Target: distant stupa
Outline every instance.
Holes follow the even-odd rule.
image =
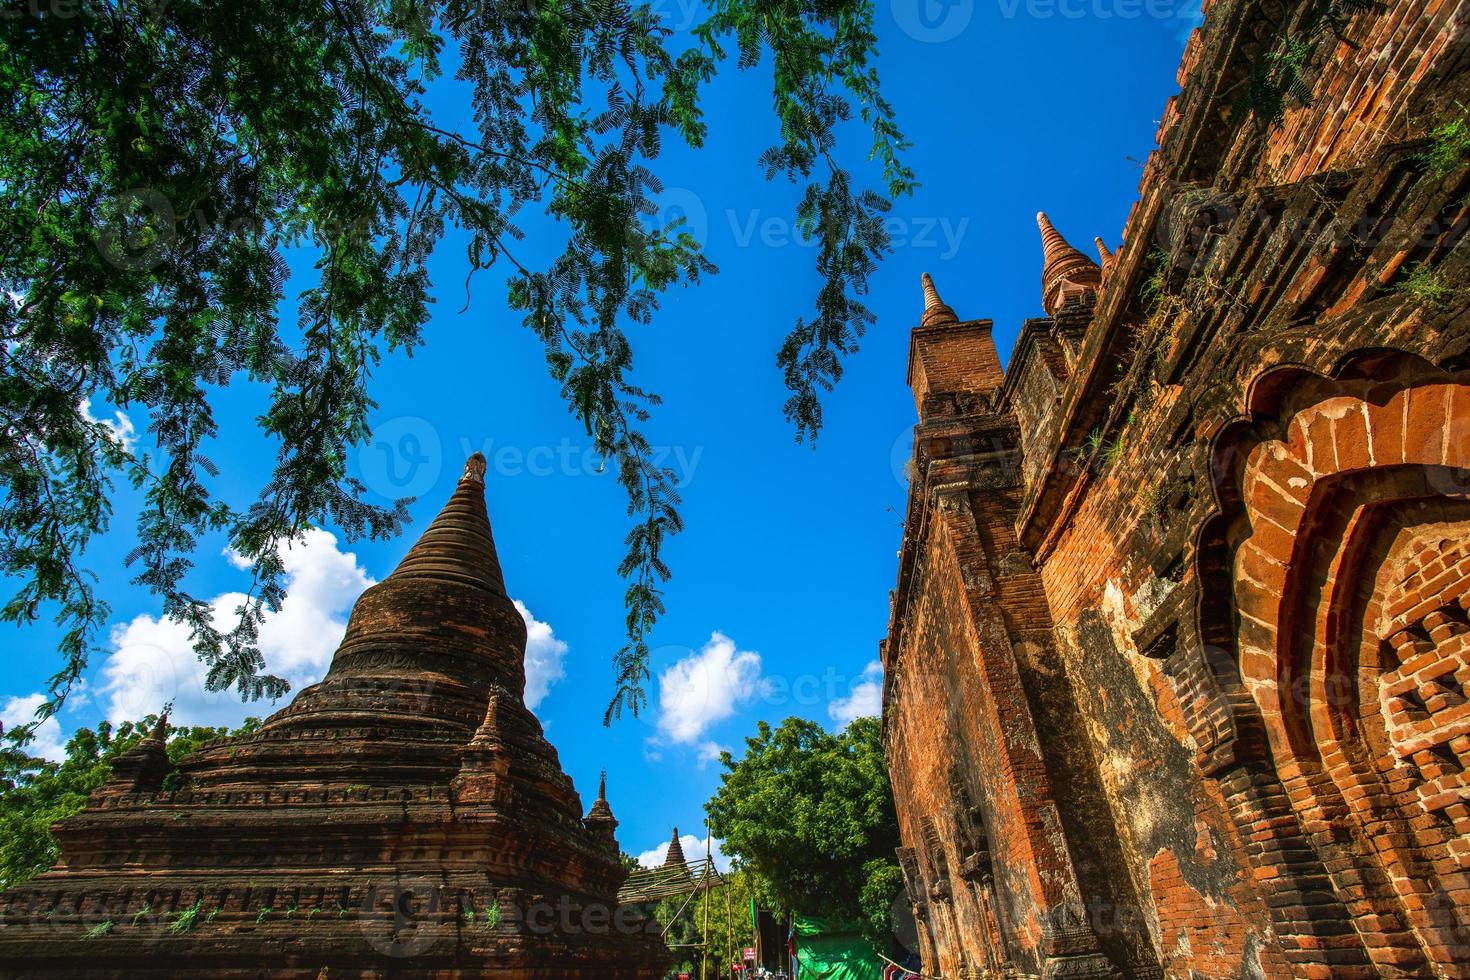
[[[671,841],[666,852],[664,867],[687,867],[687,861],[682,846],[678,828],[674,826]]]

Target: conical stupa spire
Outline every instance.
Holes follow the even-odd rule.
[[[453,495],[388,578],[448,578],[479,586],[504,594],[503,578],[496,553],[485,503],[485,457],[477,452],[467,459],[465,470]]]
[[[674,826],[671,841],[667,850],[664,867],[681,866],[687,866],[687,861],[682,846],[678,828]]]
[[[344,636],[322,681],[309,687],[222,760],[206,749],[186,764],[205,782],[217,784],[267,778],[282,782],[284,773],[303,781],[386,782],[448,777],[461,769],[461,749],[473,740],[480,748],[496,746],[527,726],[524,710],[526,623],[506,593],[485,503],[485,458],[478,452],[469,458],[463,475],[448,501],[391,574],[363,592],[353,607]],[[315,740],[315,752],[303,757],[298,747],[303,736]]]
[[[524,623],[506,594],[485,501],[485,457],[478,452],[468,458],[463,476],[449,500],[389,576],[363,594],[352,613],[344,639],[333,662],[333,673],[356,663],[358,649],[396,647],[413,640],[420,658],[448,655],[472,670],[482,682],[496,682],[518,697],[524,693]],[[504,624],[504,629],[493,628],[490,619]],[[500,667],[488,675],[485,668]]]
[[[1102,265],[1106,265],[1113,259],[1113,253],[1109,250],[1101,237],[1097,235],[1094,239],[1095,245],[1099,254]]]
[[[1037,221],[1043,241],[1044,264],[1042,275],[1042,305],[1048,316],[1053,315],[1071,298],[1097,287],[1101,280],[1101,271],[1097,264],[1070,245],[1056,229],[1044,212],[1037,212]]]
[[[958,318],[952,308],[943,302],[938,293],[931,276],[928,272],[923,272],[921,279],[924,296],[924,310],[920,325],[926,327],[946,323],[958,322]]]

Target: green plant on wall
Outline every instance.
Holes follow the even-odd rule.
[[[60,763],[29,754],[21,727],[12,728],[0,736],[0,889],[10,889],[51,867],[61,855],[50,827],[81,810],[90,794],[108,781],[114,760],[139,743],[152,729],[157,718],[151,715],[135,722],[124,722],[115,726],[104,720],[94,728],[79,727],[66,742],[66,758]],[[211,740],[231,734],[246,734],[260,724],[254,717],[232,732],[222,728],[169,726],[167,749],[173,768],[165,785],[178,784],[180,761]]]
[[[203,907],[203,899],[201,898],[194,905],[175,914],[172,921],[167,928],[169,932],[175,934],[191,932]]]
[[[1352,43],[1344,34],[1356,14],[1387,9],[1382,0],[1311,0],[1306,4],[1281,6],[1284,18],[1279,27],[1283,29],[1274,46],[1252,60],[1247,77],[1235,103],[1231,121],[1238,123],[1253,119],[1259,127],[1269,127],[1280,122],[1289,103],[1308,105],[1313,91],[1308,77],[1311,64],[1334,43]]]
[[[1397,286],[1398,290],[1406,294],[1419,304],[1432,307],[1441,307],[1447,305],[1456,292],[1455,288],[1449,285],[1442,273],[1432,267],[1426,262],[1421,261],[1413,265],[1405,279]]]
[[[1456,103],[1456,112],[1443,118],[1430,132],[1430,145],[1419,157],[1433,178],[1443,178],[1455,171],[1470,158],[1470,112],[1464,104]]]

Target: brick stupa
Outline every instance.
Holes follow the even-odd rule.
[[[0,977],[357,977],[652,978],[660,975],[668,954],[654,929],[630,909],[616,909],[616,893],[625,876],[613,834],[616,824],[604,793],[584,820],[578,795],[523,699],[526,628],[503,585],[484,500],[484,459],[476,453],[448,504],[389,577],[360,596],[327,675],[251,734],[213,743],[184,764],[181,789],[163,790],[169,767],[160,732],[124,757],[82,813],[56,826],[62,856],[54,868],[2,897]]]

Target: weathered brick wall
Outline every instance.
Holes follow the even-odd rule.
[[[1107,258],[1100,287],[1025,328],[1007,377],[953,371],[929,317],[909,370],[923,381],[911,501],[886,657],[885,730],[918,893],[963,883],[964,810],[987,831],[994,886],[926,937],[925,965],[946,975],[1304,976],[1470,976],[1470,545],[1470,289],[1463,235],[1470,223],[1470,165],[1429,166],[1429,133],[1469,105],[1467,3],[1391,3],[1348,20],[1341,41],[1319,42],[1302,75],[1313,95],[1265,127],[1234,116],[1235,95],[1256,64],[1302,25],[1312,4],[1215,3],[1189,47],[1120,251]]]

